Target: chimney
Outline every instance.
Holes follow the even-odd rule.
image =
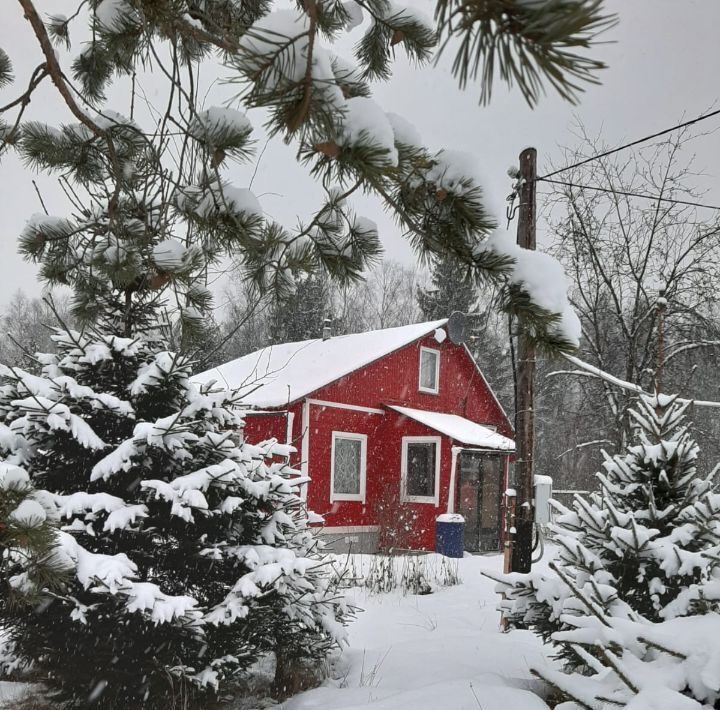
[[[331,326],[331,318],[325,318],[323,322],[322,336],[322,340],[325,341],[331,338],[332,333]]]

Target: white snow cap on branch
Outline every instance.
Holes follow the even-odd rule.
[[[102,0],[95,9],[95,16],[102,27],[107,30],[113,31],[121,29],[125,21],[132,17],[135,11],[132,5],[126,0]]]
[[[434,165],[428,170],[425,177],[428,181],[433,183],[440,189],[461,196],[473,188],[482,187],[484,181],[478,166],[478,161],[474,156],[462,151],[442,149],[433,158]]]
[[[181,242],[173,238],[168,238],[158,243],[153,249],[153,260],[156,266],[162,271],[171,273],[183,269],[186,264],[187,249]]]
[[[307,15],[296,10],[288,9],[273,12],[256,21],[242,37],[239,44],[240,59],[238,60],[243,70],[253,73],[260,71],[267,62],[268,58],[279,53],[278,59],[274,63],[273,69],[274,75],[270,86],[275,86],[283,77],[293,82],[298,82],[303,78],[305,71],[305,60],[307,49],[307,36],[309,29],[309,19]]]
[[[244,214],[252,216],[263,217],[264,212],[259,201],[252,191],[246,188],[240,188],[230,185],[223,186],[223,193],[228,210],[236,214]]]
[[[436,26],[431,17],[426,13],[414,6],[414,3],[406,5],[392,0],[388,1],[389,11],[384,14],[385,18],[394,18],[401,19],[405,21],[413,22],[424,27],[428,31],[432,33],[436,32]]]
[[[12,401],[12,405],[27,412],[25,416],[16,420],[17,428],[22,430],[23,426],[28,427],[30,417],[38,421],[44,419],[49,430],[54,431],[58,430],[70,433],[82,447],[98,450],[105,448],[106,444],[98,437],[86,421],[79,416],[71,412],[67,406],[61,403],[52,401],[44,397],[36,396]]]
[[[387,112],[386,116],[393,130],[396,142],[410,146],[422,146],[422,139],[419,132],[413,124],[402,116],[392,112]]]
[[[7,463],[0,463],[0,489],[5,490],[12,488],[23,488],[30,485],[30,479],[28,474],[23,468]]]
[[[199,113],[192,119],[189,129],[190,135],[209,144],[214,144],[215,137],[227,131],[237,134],[250,133],[252,129],[252,124],[245,114],[232,108],[214,106]]]
[[[179,209],[204,219],[221,215],[233,215],[243,219],[262,218],[264,213],[259,201],[252,191],[246,188],[239,188],[227,182],[215,180],[206,185],[188,185],[177,192],[174,198]]]
[[[45,522],[47,515],[43,507],[36,500],[26,499],[21,502],[8,516],[9,521],[17,523],[24,527],[31,528],[39,527]]]
[[[581,324],[567,296],[570,284],[559,261],[547,253],[521,248],[512,236],[503,230],[498,230],[484,243],[497,253],[509,256],[516,260],[510,280],[526,289],[535,304],[546,310],[560,315],[560,322],[556,325],[558,333],[576,346],[579,345],[581,334]]]
[[[388,117],[376,102],[371,99],[363,97],[355,97],[347,100],[342,134],[339,139],[339,144],[348,148],[357,147],[373,147],[386,152],[376,158],[378,164],[386,166],[396,166],[398,162],[398,155],[395,145],[395,133]]]
[[[308,14],[292,9],[271,12],[254,23],[240,39],[238,56],[234,59],[239,69],[254,80],[262,82],[269,92],[285,85],[296,85],[304,80],[306,71],[309,48],[309,19]],[[332,68],[332,60],[328,51],[315,42],[312,49],[311,77],[314,90],[327,104],[340,108],[344,103],[344,96],[336,83]]]

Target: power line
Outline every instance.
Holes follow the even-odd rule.
[[[679,200],[651,195],[595,186],[577,184],[572,182],[555,180],[546,177],[536,178],[536,180],[564,186],[590,190],[651,200],[656,202],[660,202],[690,206],[720,211],[720,206],[710,205],[691,201]]]
[[[709,118],[720,115],[720,109],[701,115],[695,118],[655,133],[598,154],[557,170],[537,179],[542,180],[546,179],[596,160],[603,158],[626,149],[640,144],[674,131],[684,128]]]

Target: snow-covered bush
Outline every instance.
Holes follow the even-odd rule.
[[[557,516],[549,531],[557,547],[557,558],[551,563],[554,573],[513,574],[500,580],[499,590],[507,597],[500,606],[511,625],[533,628],[546,639],[567,626],[561,617],[587,615],[587,608],[574,592],[578,590],[610,616],[658,621],[689,613],[701,600],[682,602],[688,589],[712,577],[717,565],[713,552],[720,541],[720,496],[714,493],[714,477],[698,479],[696,465],[698,447],[686,427],[684,413],[688,405],[679,403],[675,397],[658,395],[642,397],[630,414],[638,425],[638,441],[623,454],[605,456],[604,471],[597,474],[601,489],[587,498],[576,496],[571,510],[553,501]]]
[[[241,415],[231,393],[198,391],[189,381],[190,363],[147,339],[59,332],[56,336],[58,354],[39,356],[44,365],[40,377],[9,367],[0,370],[0,445],[6,468],[23,465],[37,489],[33,503],[61,521],[57,554],[71,571],[65,587],[51,595],[37,613],[22,613],[4,605],[1,623],[8,628],[18,661],[34,665],[61,699],[80,705],[92,697],[98,707],[173,707],[174,698],[213,692],[266,652],[275,652],[283,669],[296,658],[319,658],[343,637],[344,606],[330,584],[330,576],[307,527],[308,516],[296,490],[300,480],[284,461],[289,448],[272,440],[252,446],[243,440]]]

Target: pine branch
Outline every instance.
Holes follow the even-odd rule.
[[[25,111],[31,100],[31,97],[37,86],[50,74],[44,64],[38,66],[33,72],[30,79],[28,89],[20,96],[16,99],[0,109],[0,115],[14,107],[20,104],[20,109],[11,128],[0,122],[0,136],[2,136],[2,141],[0,144],[0,156],[6,146],[14,144],[16,140],[18,129]]]
[[[597,709],[575,696],[570,694],[562,685],[558,685],[540,671],[533,668],[530,668],[531,675],[548,684],[565,695],[569,697],[584,710],[597,710]]]
[[[183,17],[176,17],[173,22],[173,27],[178,30],[183,34],[190,36],[202,42],[207,42],[224,51],[232,54],[238,51],[239,46],[235,39],[229,36],[218,36],[211,33],[188,22]]]
[[[435,12],[442,41],[438,55],[438,59],[456,37],[461,37],[452,67],[462,89],[481,74],[480,102],[486,103],[490,100],[493,82],[496,74],[509,85],[516,84],[530,106],[535,106],[544,90],[543,80],[547,81],[565,100],[575,104],[583,83],[598,84],[597,72],[605,67],[604,63],[579,54],[575,50],[587,50],[597,43],[597,37],[617,24],[617,16],[602,14],[602,0],[551,0],[535,3],[519,3],[512,0],[438,0]]]
[[[317,31],[318,8],[315,0],[305,0],[304,5],[305,11],[309,18],[308,41],[307,50],[306,67],[303,82],[303,97],[294,117],[288,122],[288,130],[290,134],[294,134],[305,121],[308,115],[310,108],[313,89],[313,79],[312,75],[313,65],[313,54]]]
[[[116,183],[114,192],[108,207],[109,214],[112,220],[117,205],[122,175],[114,143],[109,133],[101,128],[77,105],[66,83],[49,36],[46,29],[35,8],[32,0],[18,0],[28,20],[39,43],[45,59],[45,67],[57,89],[68,107],[75,117],[95,135],[106,143],[109,157],[113,170]]]
[[[45,67],[56,87],[73,115],[95,135],[108,141],[107,133],[94,122],[78,107],[67,86],[46,29],[35,8],[32,0],[18,0],[24,11],[26,19],[29,21],[43,53],[46,61]]]
[[[0,89],[12,83],[14,79],[12,62],[6,52],[0,47]]]
[[[600,648],[600,651],[607,662],[613,670],[626,686],[636,695],[639,693],[639,689],[621,669],[620,666],[618,657],[606,648]]]
[[[31,76],[27,90],[14,100],[0,108],[0,114],[1,114],[18,105],[25,105],[29,103],[31,95],[35,89],[49,73],[45,64],[42,64],[35,68]]]

